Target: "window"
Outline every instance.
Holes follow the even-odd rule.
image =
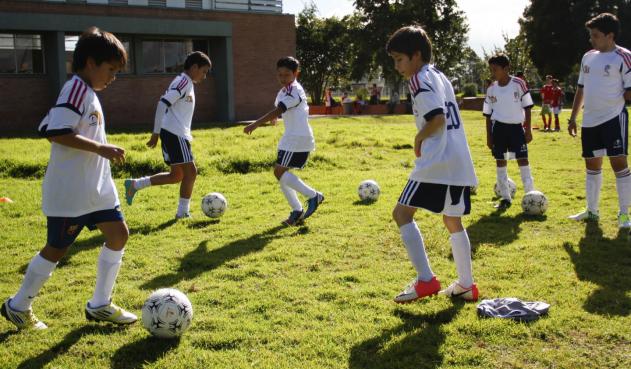
[[[76,45],[79,39],[79,35],[65,35],[65,44],[66,66],[66,71],[69,75],[73,73],[72,69],[73,55]],[[131,51],[131,39],[128,37],[116,35],[123,45],[127,53],[128,59],[126,66],[118,73],[122,74],[131,74],[133,70],[133,59]]]
[[[181,73],[184,69],[184,63],[188,54],[194,51],[201,51],[208,54],[209,45],[208,40],[198,39],[189,39],[181,40],[169,39],[167,40],[146,40],[142,42],[143,62],[143,73]]]
[[[44,58],[41,41],[41,36],[32,34],[6,34],[0,33],[0,73],[7,74],[44,74]]]

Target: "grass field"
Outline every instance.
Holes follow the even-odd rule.
[[[485,145],[484,121],[478,112],[464,112],[463,117],[480,184],[471,215],[464,219],[473,245],[474,274],[483,298],[508,297],[546,301],[552,305],[549,316],[529,324],[477,318],[475,304],[463,304],[440,297],[400,307],[390,300],[415,275],[390,214],[413,165],[412,140],[415,130],[410,116],[319,119],[312,121],[318,147],[300,176],[326,195],[326,202],[303,228],[283,228],[278,224],[290,211],[270,170],[282,127],[261,128],[249,137],[242,134],[242,126],[196,129],[193,148],[200,171],[193,197],[193,220],[173,222],[178,194],[177,187],[153,187],[138,193],[133,206],[122,206],[131,232],[115,294],[115,302],[137,313],[152,289],[170,286],[186,291],[194,306],[193,326],[178,342],[152,339],[139,323],[125,329],[86,322],[82,308],[92,294],[98,252],[103,240],[97,233],[84,231],[43,289],[34,305],[35,313],[51,327],[44,332],[16,332],[8,322],[0,320],[0,368],[354,368],[631,368],[631,240],[616,228],[617,203],[613,173],[605,169],[600,224],[577,224],[565,218],[584,207],[584,173],[579,140],[562,133],[535,132],[529,153],[536,187],[547,194],[550,205],[545,217],[524,217],[518,204],[500,216],[493,212],[494,162]],[[0,204],[0,299],[16,292],[29,259],[44,245],[45,219],[40,210],[41,180],[49,154],[49,142],[39,139],[0,139],[0,196],[12,197],[14,204]],[[124,176],[149,174],[163,168],[160,151],[144,148],[148,134],[109,133],[108,140],[129,150],[127,165],[113,168],[120,193]],[[438,216],[420,211],[416,218],[423,233],[434,272],[446,287],[456,276],[447,234]],[[211,191],[223,192],[229,202],[229,211],[217,222],[204,217],[198,205],[203,195]],[[356,189],[361,179],[377,179],[383,191],[377,203],[367,205],[358,201]],[[523,193],[516,163],[510,163],[509,173],[518,185],[517,204]]]

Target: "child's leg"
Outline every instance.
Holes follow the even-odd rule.
[[[100,231],[104,234],[106,241],[101,249],[98,259],[98,263],[96,281],[96,285],[92,299],[88,303],[90,307],[94,308],[110,304],[112,291],[121,265],[124,251],[124,247],[128,239],[129,233],[126,223],[123,221],[114,221],[96,224]]]
[[[554,116],[555,118],[555,130],[560,130],[559,115],[557,112]]]
[[[289,168],[285,168],[283,172],[280,177],[277,176],[280,182],[289,187],[300,193],[309,199],[310,199],[317,195],[317,192],[312,188],[306,184],[298,177],[294,174],[289,171]],[[276,175],[276,168],[275,173]]]
[[[149,178],[149,185],[153,186],[158,185],[174,184],[182,182],[184,177],[184,172],[183,168],[184,164],[170,165],[170,172],[165,172],[153,175],[149,177],[142,177],[145,178]],[[139,182],[135,182],[135,188],[137,183]]]
[[[628,214],[629,203],[631,203],[631,173],[628,167],[626,156],[617,156],[615,157],[610,157],[610,163],[616,177],[616,187],[618,195],[619,207],[619,214]]]
[[[289,168],[278,165],[275,165],[274,170],[274,174],[277,179],[279,183],[280,188],[293,211],[301,211],[302,213],[303,208],[295,190],[288,186],[281,178],[283,178],[284,174],[288,172]]]
[[[450,234],[450,240],[452,247],[452,252],[458,275],[458,282],[462,287],[467,288],[471,286],[473,282],[471,259],[471,247],[467,232],[462,225],[461,218],[443,215],[443,221]]]
[[[529,162],[527,158],[521,158],[517,160],[520,171],[522,182],[524,186],[524,192],[527,193],[534,190],[534,180],[531,174],[531,171],[529,166]]]
[[[509,189],[507,169],[507,160],[496,160],[497,167],[496,169],[497,183],[500,195],[501,198],[506,200],[511,201],[510,189]]]
[[[197,174],[197,170],[194,162],[184,163],[185,164],[178,165],[183,173],[182,179],[180,187],[180,197],[178,205],[177,215],[181,216],[189,213],[190,209],[190,198],[191,198]]]
[[[586,170],[586,197],[588,210],[597,215],[599,208],[599,197],[602,184],[602,157],[598,157],[594,158],[585,158]]]
[[[406,206],[398,203],[393,210],[393,218],[399,227],[400,234],[407,251],[409,257],[418,274],[418,279],[425,282],[430,281],[434,276],[429,263],[424,246],[422,235],[413,217],[416,211],[416,208]]]

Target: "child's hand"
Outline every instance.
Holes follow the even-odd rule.
[[[573,137],[576,137],[577,135],[577,130],[576,121],[572,119],[571,118],[568,122],[568,130],[569,134]]]
[[[414,148],[415,156],[418,158],[422,157],[421,156],[421,152],[422,140],[416,139],[415,138],[415,143]]]
[[[275,126],[277,123],[277,118],[272,119],[269,123],[270,125]]]
[[[146,144],[149,148],[155,148],[157,145],[159,137],[159,134],[154,134],[156,133],[152,134],[149,140]]]
[[[101,144],[98,150],[97,154],[115,163],[121,164],[125,162],[125,150],[121,148],[114,145],[108,144]]]
[[[248,125],[244,128],[244,133],[249,134],[251,134],[258,126],[259,125],[255,123],[257,122],[255,122]]]
[[[493,139],[491,135],[487,135],[487,146],[491,151],[493,148]]]
[[[527,144],[531,142],[533,140],[532,131],[529,129],[528,128],[525,132],[525,140]]]

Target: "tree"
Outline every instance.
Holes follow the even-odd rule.
[[[463,50],[461,55],[456,64],[452,69],[450,76],[452,78],[452,82],[455,88],[462,89],[467,84],[475,84],[477,92],[484,91],[485,86],[484,82],[490,75],[487,63],[485,59],[479,57],[473,49],[469,47],[463,48]]]

